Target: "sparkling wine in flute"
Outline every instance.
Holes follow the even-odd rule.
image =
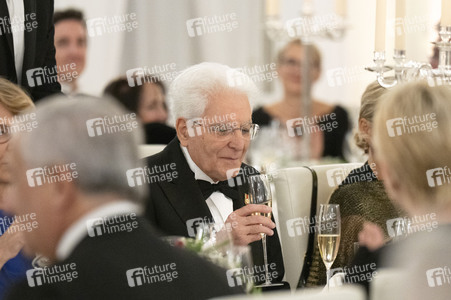
[[[269,206],[267,207],[272,207],[272,198],[268,198],[270,199],[264,202],[259,203],[251,201],[250,200],[248,195],[246,193],[245,198],[245,204],[247,205],[251,203],[254,203]],[[271,212],[267,213],[262,213],[258,212],[253,214],[254,215],[260,215],[266,217],[271,218],[272,214]]]
[[[340,235],[338,234],[319,234],[318,237],[318,244],[321,256],[323,260],[323,261],[327,268],[330,268],[333,263],[335,260],[338,252],[340,241]]]
[[[272,207],[272,199],[268,199],[270,200],[260,204],[265,205],[269,207]],[[267,213],[257,213],[260,215],[266,217],[271,218],[271,212]]]
[[[272,206],[272,195],[271,191],[270,182],[268,176],[263,174],[253,175],[248,177],[249,183],[249,194],[245,201],[246,204],[259,204],[266,205],[270,207]],[[265,282],[260,285],[255,286],[257,287],[280,286],[284,284],[278,283],[272,283],[269,275],[268,264],[267,249],[266,240],[267,238],[265,233],[260,233],[262,238],[263,254],[265,270]],[[257,214],[270,218],[272,213],[263,213],[257,212]]]
[[[341,229],[341,221],[339,205],[337,204],[321,204],[320,207],[318,234],[317,238],[319,250],[324,263],[326,267],[327,287],[329,291],[330,269],[334,262],[336,258],[339,249]]]

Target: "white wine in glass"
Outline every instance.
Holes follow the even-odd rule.
[[[249,181],[249,203],[246,204],[257,204],[266,205],[272,208],[272,196],[270,184],[269,180],[267,175],[261,174],[259,175],[253,175],[248,177]],[[265,267],[265,283],[264,283],[255,287],[280,286],[284,284],[280,283],[271,283],[269,276],[267,256],[266,235],[267,234],[261,233],[262,238],[263,250],[264,261]],[[266,217],[271,218],[271,213],[258,213],[258,214]]]
[[[320,207],[320,211],[318,229],[318,234],[317,238],[319,250],[322,258],[327,270],[327,287],[329,290],[330,269],[332,265],[336,258],[338,251],[340,242],[341,228],[341,222],[339,206],[338,204],[329,204],[323,205],[323,203]]]

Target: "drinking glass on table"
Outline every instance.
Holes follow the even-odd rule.
[[[268,179],[268,175],[261,174],[259,175],[253,175],[248,177],[249,181],[249,204],[262,204],[267,206],[272,207],[272,196],[269,178]],[[284,285],[281,283],[271,283],[269,276],[268,265],[267,253],[266,238],[266,234],[261,233],[263,246],[263,251],[265,271],[265,283],[264,283],[255,287],[279,286]],[[263,214],[265,213],[257,213],[271,219],[271,213]]]
[[[329,290],[330,270],[332,265],[336,258],[338,251],[340,242],[341,230],[341,222],[339,206],[338,204],[321,204],[320,209],[317,240],[320,253],[327,270],[327,287]]]

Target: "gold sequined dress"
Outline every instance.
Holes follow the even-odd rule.
[[[339,204],[341,217],[341,237],[339,249],[336,259],[331,269],[343,267],[347,266],[352,261],[354,254],[354,242],[358,242],[358,233],[362,230],[364,221],[372,222],[378,225],[383,229],[385,237],[388,238],[386,221],[402,215],[401,211],[395,208],[388,198],[382,182],[377,180],[357,182],[340,186],[332,195],[330,199],[330,204]],[[322,285],[326,285],[326,269],[319,252],[316,240],[315,239],[312,263],[306,285],[308,287]]]

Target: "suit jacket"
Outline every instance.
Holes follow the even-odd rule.
[[[197,218],[212,220],[212,216],[200,189],[181,149],[179,140],[176,137],[163,151],[147,158],[147,163],[150,168],[154,166],[162,166],[168,164],[175,163],[177,178],[170,181],[163,181],[150,183],[150,195],[147,204],[145,214],[154,226],[163,232],[168,235],[189,236],[188,232],[187,221]],[[276,228],[273,236],[267,236],[268,261],[268,265],[275,263],[277,274],[277,278],[273,281],[281,281],[284,274],[284,270],[283,261],[279,239]],[[262,241],[257,241],[250,244],[252,251],[254,265],[264,267]],[[242,185],[236,184],[240,198],[238,201],[233,201],[233,210],[237,210],[245,205],[244,200],[244,194],[248,192],[248,186],[247,181],[242,181]],[[246,170],[243,174],[259,174],[256,170],[245,164],[240,167]]]
[[[44,284],[38,275],[40,282],[30,277],[32,283],[36,286],[30,287],[25,280],[13,288],[7,299],[157,299],[206,299],[223,295],[242,293],[241,287],[229,287],[226,271],[205,261],[196,255],[171,246],[157,238],[153,233],[148,221],[143,218],[137,217],[138,225],[130,231],[117,231],[113,233],[105,233],[92,237],[86,236],[76,247],[69,257],[56,265],[63,271],[56,274],[61,278],[69,278],[67,270],[71,273],[76,270],[77,276],[71,274],[72,280],[51,280],[46,280]],[[147,281],[140,276],[141,273],[129,269],[145,268],[149,271],[145,273],[159,276]],[[130,220],[118,223],[126,225]],[[75,264],[73,269],[67,266],[71,264]]]
[[[54,4],[54,0],[23,0],[24,4],[24,13],[30,23],[36,22],[37,27],[30,30],[24,30],[24,53],[21,83],[22,87],[30,94],[34,101],[36,101],[50,94],[61,92],[61,86],[57,81],[40,85],[38,82],[32,82],[31,86],[27,79],[26,70],[38,68],[46,68],[50,70],[54,70],[56,65],[55,55],[53,18]],[[16,84],[18,83],[14,56],[13,36],[9,22],[5,22],[9,17],[8,7],[5,0],[0,1],[0,17],[2,21],[0,25],[0,76],[5,78]],[[35,18],[31,18],[31,14],[35,14]]]

